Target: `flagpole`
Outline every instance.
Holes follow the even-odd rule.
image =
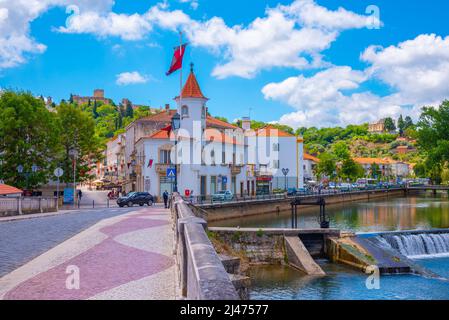
[[[182,112],[182,92],[183,80],[182,65],[183,61],[181,60],[180,78],[180,109]],[[182,56],[182,31],[180,31],[180,50],[180,56]]]

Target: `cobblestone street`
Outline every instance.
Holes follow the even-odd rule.
[[[173,255],[172,232],[169,211],[157,205],[150,208],[137,207],[128,209],[114,209],[68,213],[63,215],[0,223],[1,240],[1,263],[3,275],[0,279],[0,298],[9,300],[34,299],[54,300],[63,299],[73,300],[86,299],[123,299],[130,300],[163,299],[175,299],[175,272]],[[17,235],[22,235],[22,239],[17,239]],[[73,282],[74,287],[68,286]]]
[[[63,215],[51,216],[43,218],[35,218],[6,222],[0,222],[0,277],[12,271],[27,262],[95,224],[103,219],[109,218],[121,215],[141,209],[136,207],[131,209],[126,208],[89,210],[77,211]]]

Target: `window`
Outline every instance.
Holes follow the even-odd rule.
[[[279,169],[280,167],[280,161],[279,160],[275,160],[274,159],[273,164],[274,169]]]
[[[188,117],[189,115],[189,111],[187,106],[185,104],[183,107],[182,105],[181,111],[181,115],[184,119],[184,117]]]
[[[280,150],[280,144],[278,143],[274,143],[273,146],[273,151],[279,152]]]
[[[171,152],[167,150],[160,150],[159,159],[160,164],[171,164]]]
[[[226,154],[224,150],[222,153],[222,164],[226,164]]]
[[[202,108],[202,119],[206,119],[206,109],[204,105]]]

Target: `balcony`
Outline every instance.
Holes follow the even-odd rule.
[[[230,165],[231,172],[231,176],[232,174],[233,176],[241,174],[243,166],[244,165]]]

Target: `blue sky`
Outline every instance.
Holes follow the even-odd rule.
[[[165,76],[171,59],[173,46],[179,41],[175,30],[184,30],[190,44],[185,57],[184,72],[188,72],[190,62],[194,62],[196,74],[205,95],[211,99],[208,105],[210,112],[232,120],[248,115],[250,107],[252,118],[265,121],[277,121],[294,126],[331,126],[373,121],[380,117],[408,114],[416,118],[422,105],[438,103],[449,96],[446,84],[449,79],[449,26],[445,21],[449,6],[448,1],[362,0],[337,1],[333,0],[248,1],[174,0],[165,2],[145,0],[134,1],[118,0],[42,0],[38,5],[7,0],[0,4],[0,43],[6,44],[0,51],[0,87],[30,90],[37,95],[51,96],[57,100],[69,97],[70,93],[88,95],[96,88],[104,88],[107,96],[118,102],[125,96],[136,103],[158,107],[171,102],[179,89],[179,75]],[[381,29],[366,28],[366,9],[370,4],[379,7]],[[117,83],[118,75],[132,73],[136,76],[125,85]],[[65,7],[75,5],[80,9],[70,22]]]

